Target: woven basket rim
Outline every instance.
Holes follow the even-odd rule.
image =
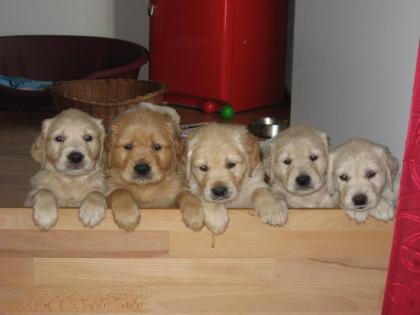
[[[100,106],[104,107],[111,106],[121,105],[121,106],[134,104],[140,102],[145,99],[149,99],[155,96],[165,93],[169,90],[168,86],[158,81],[150,80],[125,79],[123,78],[117,79],[113,78],[114,79],[101,79],[97,80],[93,79],[85,79],[68,81],[64,81],[60,82],[51,87],[51,94],[57,96],[82,103],[92,106]],[[92,100],[87,100],[79,97],[64,95],[63,91],[60,91],[56,88],[77,83],[91,82],[92,83],[105,82],[107,81],[124,81],[140,83],[150,83],[160,85],[160,89],[159,90],[140,95],[130,99],[117,101],[100,102]]]

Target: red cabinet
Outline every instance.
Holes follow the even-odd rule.
[[[236,112],[283,101],[284,86],[287,0],[151,0],[150,5],[150,79],[164,82],[171,88],[166,100],[170,102],[194,106],[200,106],[207,100],[231,104]]]

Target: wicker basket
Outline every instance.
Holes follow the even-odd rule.
[[[56,109],[60,111],[69,108],[77,108],[103,120],[105,126],[109,125],[114,117],[131,106],[143,102],[149,102],[155,104],[162,104],[164,93],[168,90],[166,86],[161,83],[154,81],[146,81],[130,79],[102,79],[100,80],[79,80],[62,82],[51,87],[51,92]]]

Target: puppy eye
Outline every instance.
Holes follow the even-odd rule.
[[[284,164],[289,165],[293,162],[292,161],[291,159],[285,159],[283,162]]]
[[[60,136],[57,136],[54,138],[56,142],[63,142],[65,140],[64,136],[58,135]]]
[[[93,137],[90,135],[85,135],[83,138],[85,142],[89,142],[93,140]]]
[[[132,144],[125,144],[124,147],[125,148],[123,149],[130,150],[134,147],[133,146]]]
[[[204,172],[207,172],[208,170],[208,166],[207,165],[203,165],[199,167],[200,170]]]
[[[310,155],[309,159],[313,162],[317,160],[318,158],[318,156],[313,154],[311,155]]]
[[[338,177],[343,181],[348,181],[350,179],[348,175],[346,174],[342,174]]]
[[[232,162],[228,162],[226,165],[227,168],[230,169],[234,168],[236,165],[236,163]]]
[[[162,148],[160,144],[156,143],[154,144],[153,144],[152,148],[156,151],[162,150],[160,149]]]
[[[368,172],[367,170],[366,177],[370,179],[371,178],[375,177],[376,174],[378,174],[374,171],[370,170]]]

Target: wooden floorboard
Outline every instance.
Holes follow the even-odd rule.
[[[348,220],[341,209],[291,210],[289,221],[285,227],[273,227],[262,224],[251,210],[230,210],[231,223],[224,234],[215,238],[206,230],[196,233],[185,228],[178,209],[142,209],[142,220],[135,232],[120,231],[115,225],[109,212],[103,222],[95,229],[84,228],[78,219],[78,209],[60,209],[58,225],[50,232],[40,232],[33,226],[30,208],[2,208],[0,214],[0,314],[92,314],[96,313],[129,314],[140,312],[148,314],[240,314],[363,315],[380,314],[393,226],[371,219],[361,226]]]

